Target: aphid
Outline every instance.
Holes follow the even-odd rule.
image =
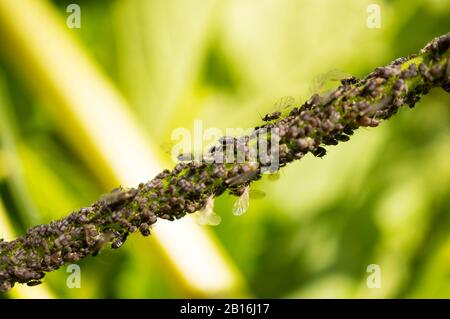
[[[68,253],[65,258],[65,260],[72,262],[78,261],[81,257],[80,258],[79,254],[75,253],[71,252],[73,253]]]
[[[232,208],[233,215],[237,216],[241,216],[242,215],[248,210],[249,206],[249,201],[250,197],[249,190],[249,186],[245,186],[243,193],[241,195],[236,201],[233,206],[233,210]]]
[[[304,158],[302,157],[306,154],[304,152],[300,151],[301,152],[297,152],[293,154],[294,159],[300,160],[298,159]]]
[[[444,71],[442,66],[440,65],[437,65],[433,66],[430,70],[430,75],[435,78],[437,78],[441,76],[443,71]]]
[[[234,186],[242,184],[247,182],[253,179],[258,173],[258,169],[255,168],[257,167],[252,166],[248,171],[241,174],[237,174],[237,175],[227,179],[225,182],[230,186]]]
[[[350,76],[345,78],[344,78],[340,80],[342,85],[348,85],[355,84],[359,81],[358,80],[355,76]]]
[[[418,95],[410,94],[407,97],[406,102],[410,108],[413,108],[415,105],[420,99],[420,97]]]
[[[99,203],[108,207],[112,208],[123,204],[131,199],[137,194],[137,190],[135,189],[125,189],[121,187],[114,189],[111,193],[105,194],[100,198]]]
[[[386,67],[380,67],[382,68],[377,68],[375,74],[376,76],[380,76],[382,78],[387,79],[396,72],[394,68]]]
[[[406,90],[406,86],[404,81],[401,79],[399,79],[395,81],[393,85],[394,93],[395,95],[399,95],[401,92]]]
[[[308,105],[313,106],[318,105],[322,102],[322,98],[319,94],[315,93],[314,93],[308,101],[307,100]]]
[[[19,269],[14,271],[14,274],[17,278],[19,282],[24,283],[28,281],[33,279],[34,275],[34,273],[26,270],[24,269]]]
[[[279,119],[281,116],[284,109],[291,107],[295,104],[295,98],[291,96],[285,96],[275,103],[273,107],[274,111],[267,114],[261,119],[266,122],[267,122]]]
[[[404,57],[399,57],[401,58],[398,58],[391,63],[393,65],[398,65],[402,64],[408,60]]]
[[[417,68],[415,64],[410,64],[407,69],[403,70],[400,75],[401,78],[409,78],[413,77],[417,75]]]
[[[221,217],[213,211],[214,204],[214,200],[212,195],[207,200],[203,208],[197,212],[194,216],[198,224],[203,225],[207,225],[216,226],[220,224],[221,222]]]
[[[309,149],[312,145],[313,141],[311,138],[301,138],[297,140],[297,144],[300,149],[301,150],[305,150]]]
[[[343,130],[344,133],[348,135],[353,135],[354,133],[351,127],[347,126],[345,126]]]
[[[351,138],[347,135],[343,134],[338,134],[336,135],[335,136],[335,137],[337,140],[345,142],[349,140]]]
[[[143,223],[139,226],[139,230],[142,235],[146,237],[150,235],[150,229],[148,224],[147,223]]]
[[[377,85],[375,81],[371,80],[370,79],[364,87],[363,86],[362,94],[367,95],[372,95],[372,93],[376,93]]]
[[[322,156],[326,155],[326,149],[323,149],[325,148],[318,146],[320,147],[315,148],[312,152],[314,156],[319,157],[324,157]]]
[[[276,112],[269,113],[265,115],[262,119],[262,120],[266,122],[278,119],[279,117],[280,119],[281,113],[280,111],[276,111]]]
[[[374,127],[378,126],[379,122],[378,120],[372,118],[366,117],[362,117],[357,119],[359,125],[364,126]]]
[[[34,280],[27,282],[27,286],[36,286],[42,283],[40,280]]]
[[[299,114],[300,113],[300,109],[297,107],[295,107],[290,111],[289,116],[294,116]]]
[[[426,64],[422,63],[420,63],[419,68],[418,67],[420,74],[424,76],[427,72],[428,70],[428,66],[427,68]]]
[[[125,242],[128,236],[128,233],[124,234],[125,235],[120,236],[113,241],[111,245],[111,248],[114,249],[120,248]]]
[[[324,139],[323,140],[324,144],[329,145],[337,145],[338,143],[338,141],[334,138],[326,136],[322,138]]]
[[[437,41],[436,45],[438,52],[439,53],[441,54],[445,52],[450,46],[450,37],[447,33],[447,35],[440,36]]]

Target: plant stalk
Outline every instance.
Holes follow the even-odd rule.
[[[329,93],[321,96],[316,94],[302,105],[290,109],[288,114],[270,114],[264,118],[268,121],[255,128],[251,135],[238,138],[224,136],[212,152],[203,156],[201,161],[179,162],[172,171],[164,170],[148,183],[142,183],[136,188],[126,189],[118,188],[88,207],[76,211],[64,218],[45,225],[39,225],[28,229],[26,234],[10,242],[0,240],[0,291],[7,291],[16,283],[39,284],[45,273],[55,270],[67,263],[75,262],[89,255],[96,255],[108,243],[115,249],[122,246],[129,234],[139,231],[144,236],[150,235],[151,227],[160,219],[175,220],[202,209],[210,199],[219,196],[227,191],[234,195],[241,196],[253,181],[260,179],[267,164],[277,160],[279,164],[276,170],[310,153],[318,157],[325,156],[325,147],[347,141],[359,127],[377,127],[381,121],[391,118],[402,106],[407,105],[411,108],[433,88],[440,87],[450,93],[450,33],[433,40],[421,51],[406,58],[399,58],[387,66],[377,68],[363,79],[349,78],[341,80],[341,85]],[[268,159],[258,158],[254,161],[241,162],[235,159],[229,164],[207,159],[219,155],[236,155],[236,149],[242,140],[247,147],[252,141],[263,142],[270,147],[274,145],[273,137],[259,134],[267,129],[276,130],[276,150],[271,152]],[[235,147],[230,151],[222,146],[230,143]]]

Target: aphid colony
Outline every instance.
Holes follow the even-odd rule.
[[[258,158],[258,161],[241,163],[199,162],[194,161],[178,163],[172,171],[164,170],[149,182],[140,184],[137,189],[116,189],[89,207],[81,209],[64,218],[46,225],[38,225],[27,230],[26,234],[10,242],[0,239],[0,292],[8,291],[16,282],[38,285],[46,272],[52,271],[69,262],[74,262],[90,254],[96,254],[109,242],[113,248],[118,248],[124,243],[128,235],[139,230],[145,236],[150,235],[150,229],[158,218],[173,220],[201,210],[198,217],[202,223],[217,224],[221,219],[213,211],[213,199],[228,190],[232,194],[238,196],[233,212],[237,215],[244,213],[247,208],[252,191],[249,187],[251,182],[261,178],[264,169],[276,160],[278,164],[272,173],[289,163],[309,153],[321,158],[326,152],[324,145],[332,145],[349,140],[354,130],[361,126],[376,127],[381,119],[386,119],[395,114],[400,106],[406,104],[412,107],[431,87],[440,86],[446,90],[450,89],[450,70],[448,54],[450,43],[450,34],[436,39],[420,52],[421,56],[420,63],[413,57],[397,60],[386,67],[377,69],[364,79],[348,79],[341,81],[341,85],[324,97],[314,95],[300,107],[292,107],[287,115],[274,113],[264,116],[266,124],[255,128],[251,136],[243,138],[244,151],[253,141],[264,142],[269,148],[268,159]],[[223,137],[218,145],[211,149],[209,155],[223,151],[228,142],[235,144],[239,139],[232,137]],[[275,140],[271,134],[262,139],[251,138],[268,128],[277,132]],[[263,193],[253,192],[255,197],[262,197]],[[274,140],[277,147],[272,151]]]
[[[433,50],[447,49],[448,37],[436,41],[442,44],[435,45],[435,49],[430,48],[431,61],[416,64],[412,61],[414,57],[397,59],[386,67],[378,68],[367,77],[360,80],[352,76],[339,79],[342,83],[338,88],[324,96],[314,95],[300,107],[294,107],[293,98],[285,98],[279,103],[276,111],[264,115],[261,119],[267,123],[254,129],[257,134],[258,130],[270,128],[277,130],[279,144],[277,153],[279,165],[277,169],[296,159],[302,158],[308,151],[317,157],[322,157],[326,154],[326,150],[322,145],[336,145],[340,142],[345,142],[349,140],[354,130],[361,126],[376,127],[382,119],[387,119],[397,112],[399,107],[405,104],[413,107],[423,93],[427,93],[429,86],[424,83],[441,81],[448,64],[433,64]],[[260,178],[261,167],[252,169],[248,169],[226,180],[230,193],[241,197],[236,202],[233,211],[237,216],[246,210],[251,191],[248,185],[251,181]],[[228,144],[236,144],[239,140],[232,137],[222,137],[219,144],[210,149],[210,154],[222,151]],[[409,80],[425,82],[411,90],[408,86]],[[283,111],[288,107],[292,108],[288,115],[282,118]],[[442,86],[447,87],[448,79]],[[246,139],[251,141],[253,137],[251,136]],[[259,166],[263,162],[260,157]]]

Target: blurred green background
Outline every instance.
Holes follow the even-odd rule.
[[[398,57],[416,52],[434,37],[450,31],[450,0],[364,1],[302,0],[153,0],[77,1],[81,9],[81,29],[68,29],[66,7],[74,1],[0,0],[0,236],[11,239],[36,223],[46,223],[90,203],[115,186],[149,180],[160,168],[173,166],[168,153],[174,143],[170,133],[179,126],[193,130],[193,120],[202,119],[204,128],[249,127],[260,123],[260,115],[272,110],[275,102],[283,96],[294,96],[299,104],[311,94],[311,82],[334,68],[360,77]],[[263,200],[251,201],[249,210],[242,218],[231,215],[234,198],[226,194],[216,200],[215,211],[222,216],[222,223],[215,227],[190,226],[191,238],[172,225],[172,235],[191,247],[190,254],[170,254],[177,250],[166,241],[132,235],[121,250],[104,250],[99,257],[81,260],[81,289],[68,289],[66,267],[47,275],[39,287],[17,287],[0,298],[54,297],[59,298],[176,298],[190,297],[371,298],[450,298],[450,95],[436,89],[411,110],[404,110],[376,129],[360,129],[348,143],[328,148],[328,155],[321,160],[310,156],[283,169],[279,181],[261,180],[256,187],[268,194]],[[381,29],[367,28],[368,4],[377,3],[381,9]],[[369,264],[379,264],[381,271],[381,288],[369,289],[366,284]],[[184,265],[189,264],[212,278],[192,275]],[[209,247],[199,247],[199,237],[210,241]],[[197,262],[210,256],[217,256],[214,262]],[[214,278],[221,271],[229,277]],[[146,164],[146,155],[156,162]]]

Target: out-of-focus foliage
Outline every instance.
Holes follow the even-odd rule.
[[[366,25],[368,0],[298,0],[228,1],[196,0],[137,0],[133,1],[79,1],[82,19],[81,29],[66,29],[79,39],[128,100],[134,113],[159,148],[152,151],[159,153],[169,150],[175,141],[170,141],[172,129],[183,126],[193,131],[193,120],[202,119],[204,128],[250,127],[260,122],[259,115],[270,111],[277,99],[290,94],[300,103],[311,94],[310,85],[316,77],[334,69],[360,76],[400,56],[415,52],[431,39],[450,30],[450,2],[442,0],[377,1],[381,8],[381,29],[369,29]],[[347,143],[329,149],[328,155],[322,159],[308,157],[283,169],[278,181],[261,180],[256,187],[268,193],[265,198],[251,203],[248,213],[238,218],[231,214],[234,198],[226,195],[216,200],[215,211],[222,216],[222,223],[213,229],[255,297],[450,297],[450,95],[437,91],[426,97],[412,110],[403,110],[392,120],[375,129],[362,129]],[[104,191],[93,173],[60,134],[54,122],[41,106],[47,101],[31,92],[5,58],[0,58],[0,195],[8,215],[0,223],[9,223],[19,233],[32,224],[51,221],[93,201]],[[163,262],[142,248],[144,239],[136,234],[118,251],[104,250],[99,257],[81,261],[83,283],[81,289],[67,289],[65,268],[48,275],[45,280],[57,297],[185,297],[172,280]],[[366,284],[370,263],[381,266],[381,289],[369,289]],[[53,1],[54,8],[65,19],[67,5],[74,1]],[[143,182],[152,176],[142,176]]]

